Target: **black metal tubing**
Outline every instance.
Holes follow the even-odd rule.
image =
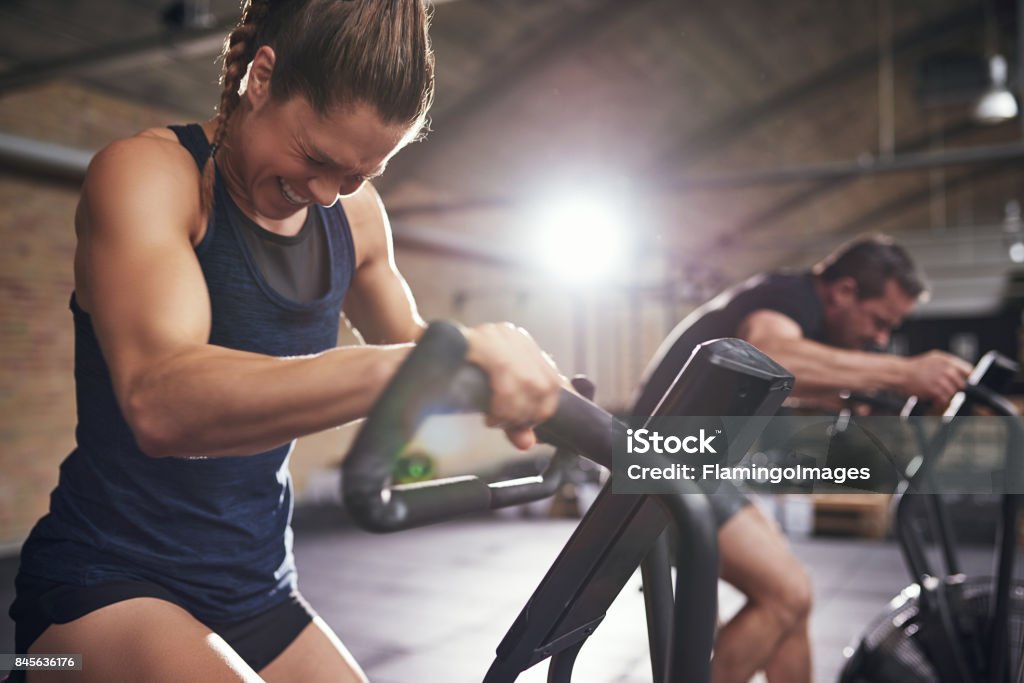
[[[707,499],[695,481],[679,481],[676,494],[658,496],[610,494],[610,483],[606,485],[499,647],[485,682],[513,681],[522,670],[552,656],[551,681],[568,681],[577,650],[602,620],[608,607],[672,520],[679,532],[678,568],[669,636],[661,635],[655,648],[665,680],[708,681],[717,606],[717,531]],[[459,330],[450,324],[433,323],[378,400],[345,461],[342,483],[346,504],[359,525],[374,531],[392,531],[492,507],[519,497],[493,493],[515,487],[520,480],[487,486],[474,477],[460,477],[407,487],[389,486],[392,463],[426,417],[432,414],[484,409],[488,404],[487,381],[481,370],[465,364],[466,341]],[[775,412],[792,385],[792,376],[766,356],[739,340],[725,339],[701,345],[678,375],[663,407],[677,409],[679,414],[748,416],[729,447],[749,444],[764,425],[762,418]],[[610,467],[612,448],[624,426],[594,404],[568,391],[562,394],[555,416],[536,429],[541,439]],[[530,481],[523,489],[537,492],[540,484]],[[666,467],[672,459],[662,456]]]
[[[1010,660],[1009,619],[1017,540],[1018,512],[1021,506],[1022,461],[1024,442],[1024,427],[1021,423],[1019,412],[1007,399],[988,386],[979,384],[966,387],[965,397],[970,402],[988,407],[1000,416],[1005,417],[1008,430],[1004,464],[1003,491],[997,548],[989,638],[989,663],[988,680],[994,683],[1010,683],[1009,664]]]
[[[987,405],[1000,414],[1008,416],[1015,414],[1013,406],[998,393],[1004,389],[1017,371],[1017,364],[994,351],[988,351],[976,364],[969,377],[967,389],[954,397],[944,411],[939,427],[930,440],[919,423],[912,420],[911,424],[921,449],[922,461],[917,471],[910,477],[906,491],[926,494],[925,509],[931,528],[939,542],[947,574],[959,574],[961,570],[951,523],[946,509],[939,498],[933,475],[937,462],[960,426],[960,419],[971,404]],[[896,530],[913,579],[917,582],[924,575],[935,575],[928,563],[923,549],[917,546],[920,535],[919,529],[911,529],[913,515],[900,507],[913,505],[905,496],[900,496],[896,509]],[[925,407],[912,396],[903,407],[902,415],[911,417],[925,414]]]
[[[1005,459],[1004,484],[999,531],[999,538],[993,590],[994,597],[990,619],[991,628],[989,646],[990,680],[996,683],[1008,683],[1010,679],[1009,664],[1010,660],[1009,617],[1017,541],[1018,513],[1021,507],[1022,462],[1024,443],[1024,431],[1018,411],[1007,399],[985,386],[968,388],[968,398],[990,408],[997,414],[1007,418],[1008,434]]]
[[[708,682],[717,603],[717,533],[705,496],[694,481],[678,481],[680,494],[657,496],[611,493],[611,482],[605,486],[498,647],[496,657],[485,678],[485,683],[509,683],[529,667],[564,650],[574,649],[592,633],[639,563],[646,563],[645,585],[653,680],[659,683],[683,681]],[[792,386],[792,376],[757,350],[738,340],[719,340],[700,346],[682,370],[672,369],[677,378],[658,414],[747,416],[736,439],[730,439],[730,448],[748,446],[768,415],[774,414]],[[663,533],[671,520],[679,527],[680,547],[674,599]]]
[[[941,679],[949,682],[976,680],[958,635],[949,592],[956,589],[947,583],[948,577],[961,573],[950,521],[934,483],[933,470],[956,432],[969,405],[984,405],[1007,419],[1008,431],[1005,455],[1004,487],[990,618],[988,670],[986,680],[995,683],[1009,683],[1009,617],[1017,538],[1017,517],[1021,502],[1022,464],[1024,441],[1024,427],[1014,406],[993,387],[1002,388],[1018,367],[1015,363],[990,351],[976,366],[964,391],[953,400],[945,412],[939,428],[930,440],[923,439],[923,430],[917,431],[922,449],[922,463],[908,483],[907,492],[924,492],[929,522],[940,544],[946,571],[934,588],[927,588],[928,577],[934,576],[920,541],[921,534],[914,514],[915,496],[902,494],[897,505],[896,530],[904,557],[915,581],[921,586],[920,604],[937,618],[942,629],[929,649]]]
[[[921,511],[926,518],[928,525],[940,547],[944,568],[943,575],[961,574],[961,567],[956,549],[955,537],[948,511],[941,501],[939,488],[935,481],[933,471],[934,461],[942,452],[937,447],[945,448],[961,424],[959,420],[954,419],[941,425],[940,432],[932,443],[925,446],[922,465],[898,500],[896,508],[896,533],[913,580],[919,581],[925,576],[937,576],[941,573],[933,570],[928,560],[921,541],[924,531],[919,522]],[[924,463],[929,463],[927,469]]]
[[[611,483],[606,485],[498,647],[496,657],[483,683],[512,683],[521,672],[544,659],[579,647],[593,633],[637,566],[657,542],[670,520],[679,525],[680,540],[674,601],[669,589],[667,597],[671,612],[667,647],[660,647],[663,673],[652,679],[657,683],[682,681],[710,682],[710,661],[716,620],[718,563],[717,531],[705,497],[693,482],[680,482],[680,487],[688,493],[660,496],[644,496],[611,493]],[[565,672],[568,662],[560,662],[559,671]]]
[[[549,663],[549,670],[547,679],[547,683],[568,683],[571,681],[573,668],[577,657],[585,641],[581,640],[569,647],[553,655]]]
[[[925,643],[941,683],[975,683],[977,672],[970,667],[966,653],[958,635],[956,620],[952,607],[952,600],[949,595],[952,588],[946,581],[939,579],[931,593],[935,599],[931,601],[931,616],[939,621],[941,628],[937,642]],[[927,590],[922,586],[921,596],[923,601]]]
[[[676,579],[671,652],[665,683],[680,681],[711,681],[711,655],[713,647],[717,615],[717,585],[719,565],[716,523],[706,496],[691,494],[658,496],[659,501],[668,509],[675,523],[679,539],[676,562]],[[696,552],[704,553],[698,562]]]
[[[641,563],[641,574],[644,597],[652,675],[652,681],[662,681],[668,674],[668,663],[672,637],[674,596],[671,575],[671,563],[669,543],[670,531],[665,531],[658,537],[650,551]]]
[[[603,619],[606,611],[668,523],[664,510],[649,497],[630,494],[612,494],[610,481],[603,488],[496,649],[496,656],[484,679],[484,683],[511,683],[523,671],[564,649],[586,640]]]
[[[923,533],[923,529],[920,525],[916,507],[920,502],[916,495],[903,492],[898,494],[898,498],[894,508],[895,512],[894,527],[898,543],[906,565],[913,581],[919,584],[927,577],[936,575],[929,562],[921,540]]]
[[[1009,666],[1010,657],[1009,618],[1017,539],[1017,519],[1021,504],[1021,495],[1008,492],[1002,499],[999,539],[999,549],[996,566],[993,604],[991,616],[990,646],[989,659],[991,663],[990,680],[996,683],[1010,683]]]
[[[552,495],[564,481],[565,469],[579,453],[609,467],[615,429],[623,428],[608,413],[572,392],[563,389],[556,415],[537,428],[538,437],[561,448],[543,475],[488,484],[474,476],[454,477],[409,485],[391,486],[391,474],[395,461],[425,419],[431,415],[487,410],[490,385],[482,369],[465,363],[466,341],[458,328],[448,323],[433,323],[396,373],[367,418],[342,465],[343,500],[351,516],[362,528],[376,532],[388,532],[411,528],[463,515],[522,503]]]
[[[947,578],[949,574],[939,577],[932,570],[923,546],[918,508],[923,507],[933,530],[943,549],[943,555],[947,570],[959,565],[951,545],[951,532],[947,517],[936,515],[936,508],[941,505],[935,485],[933,471],[935,464],[962,423],[958,415],[954,414],[944,418],[934,436],[922,444],[922,463],[908,483],[896,506],[896,533],[903,556],[914,580],[920,587],[919,602],[922,609],[938,622],[940,628],[931,641],[923,643],[933,663],[942,683],[972,683],[974,679],[967,655],[958,636],[951,608]]]
[[[962,570],[957,551],[956,537],[952,525],[948,510],[941,500],[939,491],[926,495],[927,513],[931,527],[940,530],[940,546],[945,567],[946,575],[954,575],[961,574]]]

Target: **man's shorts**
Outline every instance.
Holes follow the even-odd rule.
[[[721,529],[729,519],[744,507],[751,504],[750,499],[736,487],[731,481],[719,481],[715,491],[706,494],[716,521],[717,528]]]

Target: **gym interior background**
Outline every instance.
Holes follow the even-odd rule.
[[[896,236],[927,271],[934,293],[893,340],[899,353],[945,347],[973,361],[989,348],[1019,359],[1024,286],[1024,223],[1022,217],[1024,3],[1013,0],[879,0],[870,2],[721,0],[453,0],[434,3],[433,35],[439,84],[429,137],[398,154],[377,184],[393,222],[397,259],[427,319],[510,320],[526,327],[567,373],[586,373],[598,387],[598,403],[614,411],[628,406],[642,369],[665,334],[684,314],[729,284],[763,269],[806,266],[849,237],[878,230]],[[238,10],[235,1],[6,0],[0,4],[0,339],[0,595],[8,597],[19,545],[46,507],[59,464],[73,445],[72,327],[67,305],[72,286],[73,211],[89,156],[112,139],[146,127],[209,118],[218,99],[216,53]],[[375,636],[366,625],[339,629],[376,680],[403,680],[402,665],[443,669],[447,680],[472,680],[538,578],[573,526],[541,507],[525,527],[507,517],[370,541],[345,526],[337,506],[337,463],[354,431],[348,428],[301,439],[292,461],[298,502],[300,572],[334,592],[339,619],[360,602],[343,594],[387,592],[380,580],[357,586],[395,553],[414,553],[419,572],[380,598],[385,620],[412,620],[401,604],[448,613],[452,633],[483,652],[444,669],[444,650],[426,637]],[[875,516],[862,523],[856,510],[846,538],[806,536],[807,526],[789,529],[821,592],[857,584],[839,568],[856,558],[865,568],[846,610],[819,611],[814,625],[823,632],[842,621],[843,634],[816,635],[816,671],[823,681],[835,675],[843,642],[904,582],[895,550]],[[437,473],[484,470],[526,459],[470,419],[434,463]],[[504,587],[487,631],[471,601],[455,609],[430,592],[454,585],[503,585],[525,579],[522,588]],[[641,652],[603,647],[624,662],[619,680],[644,680]],[[640,624],[625,642],[644,646]],[[769,500],[784,521],[786,501]]]

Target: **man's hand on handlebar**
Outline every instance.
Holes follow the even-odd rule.
[[[901,388],[907,395],[918,396],[920,400],[926,401],[939,406],[947,406],[953,395],[965,388],[967,378],[973,369],[967,362],[951,354],[942,351],[934,350],[907,359],[907,371]]]
[[[557,407],[561,388],[569,386],[568,382],[558,371],[550,356],[544,353],[525,330],[509,323],[483,324],[463,331],[468,343],[467,361],[481,367],[488,375],[491,391],[491,401],[486,420],[487,426],[503,428],[510,440],[518,449],[527,450],[538,442],[532,428],[553,415]]]

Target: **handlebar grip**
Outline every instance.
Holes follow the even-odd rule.
[[[994,400],[1002,394],[1019,370],[1019,364],[996,351],[992,350],[985,353],[975,365],[967,380],[965,390],[955,394],[943,411],[942,415],[947,418],[960,414],[970,402],[977,402],[999,411],[1002,407],[991,404],[990,400]],[[902,417],[926,415],[931,407],[928,403],[919,400],[915,395],[909,398],[900,413]],[[981,391],[972,391],[976,388],[981,388]]]
[[[461,332],[450,323],[434,323],[426,331],[397,371],[370,412],[342,465],[342,493],[346,507],[357,523],[370,530],[381,531],[402,528],[414,518],[430,521],[449,511],[453,514],[478,510],[489,497],[486,485],[474,477],[467,477],[389,488],[394,462],[421,424],[430,414],[459,412],[485,406],[488,392],[486,376],[479,369],[464,365],[467,343]],[[457,382],[451,379],[462,368]]]
[[[538,500],[553,495],[566,480],[569,469],[575,463],[577,456],[574,451],[558,447],[548,466],[541,475],[490,484],[492,509],[496,509]],[[593,399],[595,392],[595,385],[587,378],[581,375],[572,378],[571,382],[574,388],[581,396],[589,401]],[[571,396],[570,392],[564,392],[562,396]]]
[[[556,447],[578,453],[609,469],[612,467],[612,454],[615,442],[613,437],[618,430],[625,431],[625,426],[597,405],[567,390],[563,390],[554,416],[536,427],[535,431],[539,439]]]
[[[1019,412],[1010,400],[985,385],[968,385],[964,391],[966,398],[976,404],[988,407],[999,416],[1008,417],[1015,417],[1019,416]]]
[[[594,404],[564,389],[555,416],[537,428],[539,438],[562,449],[541,476],[488,484],[473,475],[391,487],[393,464],[424,420],[431,415],[487,411],[490,399],[489,380],[481,368],[464,363],[468,344],[459,329],[447,322],[432,323],[380,396],[356,438],[342,466],[342,492],[346,508],[358,525],[370,531],[385,532],[415,527],[453,517],[535,500],[551,495],[564,480],[564,470],[573,458],[570,451],[583,453],[610,466],[612,446],[611,429],[612,417]]]

